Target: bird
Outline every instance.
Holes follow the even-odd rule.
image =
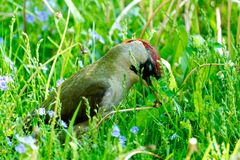
[[[151,84],[150,77],[154,77],[158,80],[161,76],[161,71],[159,62],[160,60],[160,56],[156,49],[150,45],[147,41],[140,39],[129,39],[115,46],[111,49],[101,58],[95,62],[86,66],[73,75],[62,83],[59,87],[61,87],[59,96],[60,106],[60,117],[64,122],[69,123],[72,118],[75,111],[80,106],[73,125],[77,125],[85,122],[89,120],[89,116],[87,114],[87,107],[90,106],[90,117],[93,117],[97,113],[107,113],[113,110],[115,105],[116,107],[126,95],[133,85],[140,80],[144,81],[147,84]],[[40,105],[47,110],[53,110],[57,95],[56,92],[52,92],[44,102]],[[88,101],[88,105],[83,102]]]

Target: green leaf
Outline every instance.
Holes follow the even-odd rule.
[[[169,82],[169,89],[171,90],[179,88],[178,87],[174,76],[172,72],[171,67],[168,61],[167,61],[162,58],[161,57],[162,64],[165,65],[168,70],[170,75]]]
[[[187,46],[188,42],[188,36],[184,26],[180,26],[182,27],[179,27],[179,29],[177,33],[177,35],[174,41],[175,41],[176,49],[175,55],[174,58],[173,64],[178,62],[180,57],[182,57]]]
[[[203,46],[205,41],[205,39],[200,35],[193,35],[192,38],[192,42],[194,47],[198,48]]]
[[[193,93],[194,103],[195,111],[198,113],[196,114],[201,113],[203,112],[203,101],[201,87],[203,85],[199,84],[202,83],[198,80],[196,83],[196,89]]]

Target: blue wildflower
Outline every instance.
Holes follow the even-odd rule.
[[[48,19],[48,14],[46,12],[42,11],[39,11],[35,14],[37,14],[38,18],[41,22],[47,21]]]
[[[139,130],[137,126],[133,126],[130,130],[131,133],[136,134],[137,134]]]
[[[96,39],[97,40],[103,44],[105,43],[105,42],[102,36],[100,35],[95,31],[93,31],[89,30],[90,34],[92,38],[92,39]]]
[[[66,121],[65,123],[62,119],[60,122],[60,124],[63,128],[67,128],[68,127],[66,123]]]
[[[3,92],[4,91],[8,90],[8,83],[9,81],[8,76],[0,76],[0,88]]]
[[[37,112],[40,116],[42,116],[46,114],[45,108],[39,108]]]
[[[60,79],[56,81],[56,86],[58,87],[65,81],[62,79]]]
[[[124,136],[119,136],[119,142],[122,146],[123,148],[126,144],[126,137]]]
[[[54,113],[56,113],[52,110],[48,111],[48,114],[50,118],[54,117]]]
[[[0,45],[3,44],[3,39],[4,38],[0,37]]]
[[[35,146],[36,139],[31,136],[21,137],[19,137],[18,135],[16,136],[18,140],[22,143],[29,145],[33,150],[36,150],[37,148],[36,144]]]
[[[33,15],[29,14],[27,14],[26,17],[26,21],[29,23],[34,23],[34,21],[35,19]]]
[[[27,150],[26,149],[24,144],[20,144],[16,146],[15,149],[18,153],[23,153]]]
[[[120,135],[120,130],[118,126],[116,125],[114,125],[112,133],[113,138],[114,137],[119,137]]]

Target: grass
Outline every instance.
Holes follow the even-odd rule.
[[[239,3],[234,1],[182,1],[178,0],[166,1],[105,1],[99,0],[89,1],[81,0],[74,3],[70,0],[62,1],[40,2],[26,1],[22,2],[6,0],[0,8],[0,42],[0,75],[8,77],[7,90],[0,90],[0,159],[131,159],[157,159],[231,159],[240,155],[240,99],[239,32],[240,16]],[[153,85],[150,89],[145,87],[140,83],[135,84],[126,97],[108,117],[96,117],[90,120],[90,131],[77,139],[72,126],[55,128],[51,125],[45,124],[40,116],[34,118],[33,123],[38,123],[39,127],[32,132],[24,132],[24,120],[30,112],[40,107],[41,102],[47,97],[50,89],[56,89],[57,80],[67,78],[83,67],[94,62],[101,57],[113,46],[123,41],[135,37],[141,37],[155,46],[161,55],[166,61],[161,62],[163,77],[157,81],[153,79]],[[22,137],[33,136],[36,141],[33,146],[25,143],[25,149],[22,154],[17,148],[22,142]],[[113,127],[115,124],[119,127],[121,135],[126,137],[125,147],[121,145],[118,138],[112,136]],[[63,146],[58,137],[61,132],[68,133]],[[130,131],[133,126],[137,126],[139,130],[136,135]],[[154,108],[156,100],[160,100],[163,104]],[[197,144],[188,143],[191,138],[196,138]],[[215,13],[220,9],[220,14]],[[219,29],[217,22],[221,24]],[[172,67],[167,67],[168,63]]]

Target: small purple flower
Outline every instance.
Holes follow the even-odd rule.
[[[97,40],[103,44],[105,43],[105,42],[102,36],[100,35],[95,31],[93,31],[89,30],[89,32],[92,38]]]
[[[40,116],[42,116],[46,114],[45,108],[39,108],[37,112]]]
[[[130,130],[131,133],[136,134],[137,134],[139,130],[137,126],[133,126]]]
[[[50,118],[54,117],[54,113],[56,113],[52,110],[48,111],[48,114]]]
[[[26,15],[26,20],[27,22],[32,24],[32,22],[33,24],[35,19],[33,15],[29,14]]]
[[[63,128],[67,128],[68,127],[66,123],[66,121],[65,123],[62,119],[60,122],[60,124]]]
[[[26,149],[24,144],[20,144],[16,146],[15,149],[17,152],[22,154],[23,153],[27,150]]]
[[[4,41],[2,37],[0,37],[0,45],[3,44],[3,40]]]
[[[42,11],[37,11],[36,13],[38,17],[38,19],[42,22],[49,20],[48,19],[48,14],[46,12]]]
[[[119,137],[120,135],[120,130],[118,126],[116,125],[114,125],[112,133],[113,138],[114,137]]]
[[[65,81],[62,79],[60,79],[56,81],[56,86],[58,87]]]
[[[4,91],[8,90],[8,87],[7,82],[1,81],[0,82],[0,88],[3,92]]]
[[[3,92],[4,91],[8,90],[8,84],[9,80],[8,76],[0,76],[0,88]]]
[[[37,150],[37,146],[35,145],[36,139],[31,136],[22,137],[16,136],[18,140],[22,143],[29,145],[33,150]]]
[[[126,137],[124,136],[119,136],[119,143],[123,146],[121,147],[125,147],[126,143]]]

